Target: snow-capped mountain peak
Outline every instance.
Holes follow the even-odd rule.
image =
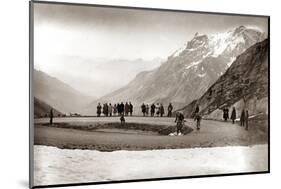
[[[244,26],[240,26],[233,29],[225,32],[221,32],[208,35],[200,35],[197,31],[193,38],[173,53],[171,57],[181,56],[183,52],[190,53],[194,51],[208,51],[202,54],[207,54],[213,57],[217,57],[225,53],[232,52],[235,48],[246,49],[239,46],[250,46],[256,43],[265,39],[265,34],[259,28],[250,26],[248,27]],[[239,54],[243,53],[240,49],[239,52],[235,53],[235,56],[231,56],[232,59]],[[205,58],[207,56],[201,56]]]

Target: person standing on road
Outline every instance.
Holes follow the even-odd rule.
[[[121,114],[121,108],[119,103],[117,103],[117,110],[119,117]]]
[[[131,102],[129,102],[129,110],[130,116],[132,116],[133,110],[133,104],[132,106]]]
[[[114,104],[113,109],[113,115],[115,116],[117,112],[117,106],[118,105]]]
[[[160,105],[160,115],[162,118],[165,112],[164,111],[164,107],[162,103]]]
[[[120,107],[120,113],[123,114],[124,114],[124,104],[125,103],[121,102]]]
[[[51,126],[53,123],[53,109],[51,107],[50,113],[50,117],[49,115],[50,119],[49,122]]]
[[[155,107],[156,111],[157,118],[158,116],[159,118],[160,110],[160,106],[158,102],[156,105],[156,109]]]
[[[144,118],[146,114],[146,107],[144,103],[143,103],[141,107],[141,111],[142,111]]]
[[[108,104],[106,102],[104,107],[105,107],[104,113],[105,111],[105,116],[108,117],[109,110],[108,112],[109,108],[108,110]]]
[[[149,105],[147,103],[146,108],[146,114],[148,117],[149,113]]]
[[[236,117],[236,111],[235,107],[233,107],[231,115],[231,119],[233,124],[235,123]]]
[[[111,118],[112,115],[113,108],[111,104],[112,103],[109,103],[108,108],[108,113]]]
[[[97,110],[97,117],[100,117],[101,113],[101,108],[102,108],[100,104],[101,103],[98,103]]]
[[[155,107],[154,102],[151,106],[150,110],[151,116],[152,117],[154,117],[155,109]]]
[[[123,112],[120,117],[121,125],[121,126],[125,124],[125,118]]]
[[[196,114],[199,113],[200,109],[198,104],[196,104],[196,108],[195,109],[192,113],[191,117],[194,118],[195,118]]]
[[[229,109],[227,108],[226,107],[226,111],[227,115],[226,113],[227,117],[226,117],[228,121],[229,117]]]
[[[125,112],[125,116],[128,116],[129,110],[129,105],[126,101],[124,108]]]
[[[181,112],[177,112],[176,115],[175,124],[176,122],[176,131],[177,135],[181,135],[182,131],[182,128],[184,124],[184,116]]]
[[[243,109],[241,113],[240,120],[240,124],[243,128],[245,124],[245,110]]]
[[[168,112],[167,117],[172,117],[172,113],[173,107],[171,103],[169,103],[168,108]]]
[[[229,109],[228,108],[224,108],[223,111],[223,115],[224,121],[227,121],[229,117]]]
[[[196,122],[196,129],[199,130],[200,130],[200,125],[202,117],[201,117],[199,113],[197,113],[194,118],[194,119]]]
[[[248,110],[246,110],[245,113],[245,129],[248,130],[248,121],[249,117]]]

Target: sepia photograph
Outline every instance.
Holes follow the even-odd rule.
[[[212,176],[261,173],[269,173],[269,16],[185,11],[145,8],[41,2],[33,1],[30,6],[31,59],[30,63],[31,107],[31,167],[32,183],[33,187],[67,185],[85,183],[98,183]]]

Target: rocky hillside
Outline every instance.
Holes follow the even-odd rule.
[[[34,117],[45,117],[49,116],[50,110],[53,108],[53,115],[56,116],[62,115],[63,114],[49,105],[44,102],[39,100],[40,99],[34,98]]]
[[[33,87],[34,85],[34,97],[44,102],[52,107],[53,107],[61,112],[66,114],[73,113],[80,113],[81,110],[85,108],[85,106],[91,102],[92,100],[93,99],[77,91],[70,86],[53,77],[52,77],[45,73],[41,71],[34,70]]]
[[[181,107],[185,104],[187,104],[201,96],[226,70],[230,66],[237,56],[243,52],[252,45],[264,39],[265,39],[265,34],[257,30],[256,30],[242,26],[229,31],[210,35],[203,35],[196,33],[193,38],[189,41],[181,48],[176,51],[170,56],[167,59],[161,66],[151,71],[142,72],[137,75],[135,79],[131,81],[128,85],[93,102],[87,109],[93,111],[97,102],[104,102],[131,101],[135,104],[139,105],[144,102],[146,103],[159,102],[166,104],[172,102],[177,107]]]
[[[186,116],[190,117],[196,106],[198,104],[200,108],[200,112],[207,118],[222,119],[222,109],[225,107],[229,108],[236,107],[239,116],[242,108],[247,108],[250,115],[262,114],[267,114],[268,110],[268,41],[267,39],[254,45],[238,56],[231,66],[227,70],[199,99],[194,101],[183,109]]]

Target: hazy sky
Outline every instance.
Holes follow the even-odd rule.
[[[155,58],[160,58],[165,59],[186,42],[192,38],[196,32],[203,34],[207,34],[221,32],[237,27],[241,25],[258,27],[267,33],[267,19],[260,17],[225,16],[219,15],[190,13],[163,11],[141,10],[79,6],[48,4],[35,4],[34,9],[34,47],[35,67],[39,68],[51,75],[55,76],[69,84],[75,82],[72,86],[79,87],[79,77],[88,83],[83,86],[86,89],[92,84],[103,81],[108,84],[109,88],[104,91],[102,88],[97,89],[98,96],[102,95],[129,82],[133,78],[124,79],[118,82],[114,79],[106,79],[104,75],[108,77],[116,70],[107,69],[101,75],[101,70],[95,68],[106,62],[105,60],[120,59],[127,59],[131,60],[140,58],[146,60],[151,60]],[[147,65],[141,67],[136,72],[148,69]],[[159,62],[155,61],[155,65],[151,65],[151,68],[158,66]],[[121,69],[126,69],[126,67],[121,65]],[[84,93],[88,91],[81,89]]]

